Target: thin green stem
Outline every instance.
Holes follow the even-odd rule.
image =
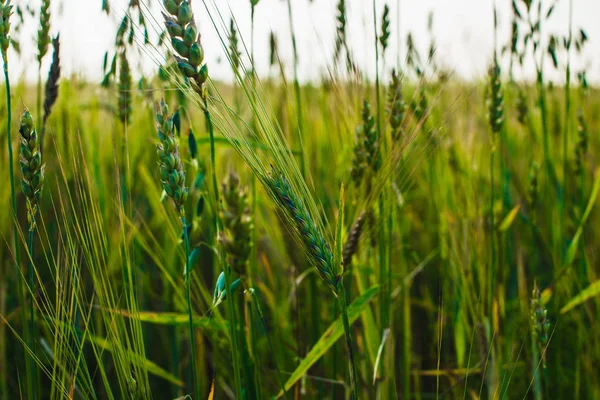
[[[354,400],[358,400],[358,393],[356,371],[353,347],[350,324],[349,323],[348,315],[346,298],[343,280],[340,280],[340,284],[338,286],[338,290],[337,297],[343,324],[345,334],[345,338],[348,356],[348,364],[350,379],[352,398]]]
[[[29,263],[28,261],[29,267],[28,275],[31,294],[31,300],[29,306],[29,316],[30,320],[29,325],[29,333],[31,349],[30,349],[35,355],[36,340],[35,342],[36,330],[35,305],[35,274],[33,262],[33,248],[34,230],[32,226],[29,229],[27,247],[28,245]],[[32,371],[33,375],[32,398],[37,398],[37,387],[39,383],[39,379],[36,368]]]
[[[297,46],[292,13],[291,0],[287,0],[288,17],[290,24],[290,32],[292,44],[293,56],[294,85],[296,107],[298,130],[301,147],[303,149],[302,135],[303,129],[303,118],[300,87],[298,77],[298,67]],[[303,150],[302,152],[301,159],[301,172],[303,177],[306,177],[305,155]]]
[[[206,98],[204,100],[204,113],[209,132],[210,148],[211,172],[213,187],[216,202],[215,213],[215,225],[216,233],[218,233],[220,228],[220,223],[218,215],[218,208],[220,203],[220,199],[218,183],[216,175],[216,157],[215,144],[214,129],[210,113],[208,107],[208,102]]]
[[[191,297],[191,266],[189,262],[190,253],[189,248],[189,238],[187,230],[187,225],[185,216],[182,216],[181,218],[185,247],[186,268],[185,270],[186,292],[188,315],[188,323],[190,339],[190,345],[192,369],[192,376],[195,398],[200,398],[200,392],[198,382],[196,359],[196,348],[193,321],[193,313]]]
[[[255,291],[254,289],[249,289],[254,301],[255,306],[264,329],[270,351],[271,352],[277,373],[278,379],[284,398],[288,399],[287,398],[287,393],[285,388],[285,384],[283,380],[277,360],[276,353],[271,340],[267,327],[266,322]]]
[[[571,72],[570,51],[572,39],[572,19],[573,1],[569,0],[569,32],[567,50],[566,82],[565,87],[565,116],[563,142],[563,182],[559,205],[560,210],[559,227],[559,233],[561,249],[561,256],[562,254],[562,241],[564,233],[564,225],[566,205],[567,189],[568,165],[568,141],[570,125],[571,103],[570,89],[571,87]]]
[[[227,300],[230,322],[229,326],[230,330],[230,335],[232,342],[232,356],[234,364],[236,389],[236,397],[241,398],[242,392],[239,359],[239,350],[237,336],[236,314],[233,300],[230,292],[231,284],[231,275],[229,266],[225,262],[223,269],[225,277],[227,292]],[[204,113],[208,127],[210,143],[210,156],[212,168],[212,179],[215,198],[215,214],[214,223],[216,236],[218,237],[221,226],[218,210],[220,203],[219,189],[216,174],[216,156],[215,145],[214,128],[208,107],[208,102],[206,98],[204,100]]]
[[[11,206],[14,220],[17,221],[17,214],[13,157],[11,133],[12,115],[11,99],[10,82],[8,72],[8,62],[5,55],[4,58],[3,68],[5,80],[7,111],[7,140],[9,171],[11,194]],[[17,293],[20,305],[20,311],[25,341],[28,347],[31,347],[29,331],[25,328],[28,324],[28,320],[25,305],[26,300],[23,285],[21,278],[21,268],[19,238],[16,226],[13,230],[15,256],[17,272]],[[24,349],[26,362],[26,379],[29,393],[34,393],[33,382],[33,361],[31,357],[27,355]]]

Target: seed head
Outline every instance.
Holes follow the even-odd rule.
[[[60,42],[58,34],[53,40],[53,44],[54,50],[52,62],[48,76],[48,78],[45,89],[44,110],[43,124],[44,126],[57,99],[58,95],[59,81],[61,72],[60,65]]]
[[[345,267],[349,267],[351,263],[353,255],[358,251],[358,245],[365,225],[366,219],[366,214],[363,210],[359,215],[353,224],[343,249],[343,261]]]
[[[317,272],[321,278],[329,287],[337,296],[337,288],[340,277],[336,273],[333,254],[330,247],[325,240],[323,235],[314,222],[302,201],[294,192],[291,186],[282,173],[274,169],[271,175],[268,179],[267,183],[279,205],[292,224],[298,240],[303,247],[308,257],[309,262],[316,268]]]
[[[190,80],[192,88],[205,100],[207,96],[205,85],[204,85],[208,78],[208,69],[206,64],[203,64],[204,58],[204,52],[194,18],[192,9],[190,4],[190,0],[163,0],[163,4],[168,14],[163,13],[166,28],[171,38],[171,42],[176,54],[175,58],[178,66],[183,75]]]
[[[490,127],[495,137],[500,131],[504,121],[504,99],[501,78],[501,71],[496,58],[495,57],[493,63],[488,72],[489,85],[488,89],[489,91],[487,103]]]
[[[232,66],[236,74],[239,70],[241,63],[240,59],[241,55],[239,48],[239,44],[238,33],[233,19],[232,17],[230,21],[229,42],[229,48]],[[273,65],[273,63],[270,64]]]
[[[351,172],[351,176],[356,185],[359,185],[365,173],[370,170],[374,172],[378,171],[381,165],[381,155],[379,149],[379,139],[375,127],[375,121],[371,113],[370,105],[368,101],[364,99],[361,116],[362,120],[356,130],[356,142],[354,150],[354,155]]]
[[[223,249],[228,255],[228,262],[235,271],[241,275],[246,275],[246,264],[251,252],[252,246],[253,217],[246,190],[240,184],[238,176],[234,173],[230,172],[223,182],[221,196],[222,202],[219,213],[223,228],[220,232],[219,242],[221,243]]]
[[[379,39],[380,44],[382,48],[384,54],[388,46],[388,42],[390,35],[390,25],[389,14],[390,10],[389,5],[385,4],[382,17],[382,30]]]
[[[547,310],[542,301],[539,289],[535,283],[533,291],[531,302],[530,321],[533,337],[540,351],[543,355],[544,369],[546,365],[545,354],[545,350],[548,344],[549,338],[549,331],[550,323],[547,317]]]
[[[131,96],[132,82],[130,67],[124,48],[119,57],[119,81],[118,116],[122,123],[128,123],[132,112]]]
[[[179,147],[178,140],[174,133],[174,127],[173,118],[169,114],[168,107],[162,99],[160,106],[157,111],[157,132],[159,140],[157,144],[157,153],[159,157],[159,167],[162,185],[164,190],[168,196],[172,198],[178,211],[182,216],[184,213],[184,206],[188,196],[188,190],[185,184],[185,173],[179,153]]]
[[[537,163],[535,161],[531,163],[529,170],[529,184],[527,196],[528,205],[532,213],[534,212],[538,204],[538,172],[539,168]]]
[[[395,140],[399,139],[402,133],[402,124],[406,108],[406,104],[404,101],[402,93],[402,81],[394,69],[392,72],[392,79],[389,86],[387,96],[387,114],[392,131],[392,138]]]
[[[578,176],[582,173],[583,169],[584,157],[587,151],[588,147],[588,129],[583,110],[579,109],[577,116],[578,123],[577,130],[577,140],[575,148],[575,172]]]
[[[42,3],[40,11],[40,27],[38,31],[37,46],[38,44],[38,52],[37,59],[40,64],[41,61],[46,54],[51,40],[49,33],[50,27],[50,0],[42,0]]]
[[[12,14],[12,10],[13,6],[10,4],[10,0],[5,0],[7,1],[0,4],[0,48],[2,52],[3,60],[6,65],[7,61],[7,53],[10,43],[10,38],[9,34],[10,30],[10,17]]]
[[[22,115],[19,129],[20,135],[20,166],[22,174],[21,186],[27,200],[27,206],[29,226],[30,230],[35,230],[35,218],[37,213],[39,200],[41,196],[44,180],[44,170],[45,166],[42,163],[42,158],[40,148],[39,137],[35,128],[32,116],[27,108],[25,108]]]

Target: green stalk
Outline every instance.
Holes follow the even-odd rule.
[[[565,88],[565,116],[563,142],[563,177],[562,196],[559,197],[560,218],[559,219],[559,234],[562,254],[562,240],[564,233],[564,223],[566,206],[567,188],[568,164],[568,158],[567,154],[568,144],[571,103],[570,89],[571,85],[571,74],[570,51],[572,39],[572,21],[573,1],[569,0],[569,33],[567,51],[566,81]]]
[[[3,68],[5,80],[7,108],[7,141],[9,165],[9,172],[11,192],[11,205],[13,216],[16,221],[17,214],[15,186],[11,132],[12,115],[10,83],[8,72],[8,61],[5,55],[4,58]],[[29,332],[26,328],[28,322],[25,305],[26,300],[21,275],[20,249],[17,228],[13,229],[15,258],[17,270],[17,294],[20,306],[20,311],[25,341],[26,345],[31,348],[31,340]],[[24,349],[26,362],[26,380],[29,393],[35,393],[33,385],[33,372],[34,368],[32,359]]]
[[[358,400],[358,395],[356,371],[350,326],[348,316],[346,297],[343,280],[339,280],[337,297],[340,308],[345,335],[346,344],[348,356],[348,364],[350,379],[352,398],[354,400]]]
[[[186,292],[188,315],[189,319],[188,323],[190,340],[192,371],[192,376],[195,398],[200,398],[200,393],[197,376],[196,353],[195,337],[194,333],[193,318],[193,312],[191,298],[191,266],[189,263],[190,250],[189,252],[189,239],[187,231],[187,225],[185,216],[181,216],[181,220],[185,245],[186,268],[185,270]]]
[[[380,102],[380,92],[379,69],[379,48],[377,28],[376,2],[377,0],[373,0],[373,17],[374,29],[375,45],[375,49],[376,69],[375,67],[376,75],[376,103],[377,111],[376,120],[377,132],[381,143],[381,123],[380,119],[381,115]]]
[[[490,221],[491,227],[490,242],[491,252],[489,284],[489,308],[488,312],[489,322],[491,329],[490,338],[492,338],[496,328],[494,325],[494,298],[496,275],[496,246],[495,242],[496,238],[495,231],[494,204],[495,195],[494,186],[494,178],[495,148],[492,147],[490,158]],[[495,353],[493,347],[493,341],[490,340],[490,364],[488,368],[488,393],[492,399],[495,391],[495,368],[494,364],[495,360]]]
[[[291,0],[287,0],[288,17],[290,24],[290,33],[292,42],[293,56],[294,86],[296,106],[298,129],[301,148],[303,149],[302,133],[303,131],[303,117],[301,101],[301,96],[297,70],[298,68],[297,47],[292,14]],[[305,155],[302,150],[301,161],[301,172],[303,177],[306,177]]]
[[[262,310],[258,301],[255,290],[251,289],[250,293],[254,300],[254,303],[260,318],[262,324],[264,329],[270,351],[271,352],[277,373],[278,379],[284,398],[288,399],[287,398],[287,394],[282,376],[279,368],[275,351],[269,334],[268,333],[267,327]]]
[[[42,78],[41,71],[42,65],[40,59],[38,73],[37,95],[37,116],[38,120],[43,117],[42,116],[42,110],[41,112],[42,104]]]
[[[29,310],[29,316],[30,320],[29,325],[29,332],[31,351],[35,354],[36,343],[35,339],[36,335],[35,300],[35,274],[33,260],[34,255],[33,250],[34,230],[32,226],[29,226],[28,241],[29,269],[28,271],[29,283],[31,294],[31,298]],[[37,388],[40,384],[38,371],[35,367],[32,372],[33,382],[33,394],[32,398],[37,398]],[[33,218],[35,218],[34,214]]]
[[[223,270],[225,276],[226,286],[228,292],[227,299],[230,321],[229,327],[232,344],[232,356],[234,364],[234,373],[236,385],[236,397],[241,398],[242,394],[239,358],[239,350],[237,336],[236,314],[231,292],[229,293],[231,286],[231,273],[228,265],[224,265]],[[215,225],[215,230],[217,237],[221,227],[221,223],[219,217],[218,209],[220,201],[219,189],[216,174],[216,155],[215,146],[214,129],[208,106],[208,101],[204,97],[204,113],[208,127],[210,143],[210,157],[212,168],[212,173],[213,188],[216,202],[214,223]]]
[[[210,144],[210,158],[212,167],[212,171],[211,171],[213,187],[216,203],[215,216],[215,220],[214,222],[216,231],[214,232],[218,233],[220,229],[220,222],[218,214],[218,209],[220,201],[219,189],[216,174],[216,155],[215,146],[214,129],[212,121],[208,107],[208,102],[206,98],[204,98],[204,113],[208,127]]]

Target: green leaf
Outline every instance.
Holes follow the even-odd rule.
[[[572,263],[575,258],[577,252],[579,240],[583,232],[583,227],[596,201],[596,199],[600,190],[600,167],[595,172],[595,180],[591,195],[584,213],[580,221],[579,226],[568,248],[566,253],[564,262],[562,267],[568,267]]]
[[[325,332],[297,367],[285,384],[286,391],[290,389],[296,382],[301,379],[304,375],[327,351],[330,347],[334,345],[337,341],[344,333],[341,318],[338,318]],[[348,308],[348,318],[351,325],[357,319],[366,308],[371,300],[379,293],[379,286],[373,286],[364,292],[360,297],[356,298]],[[283,396],[282,390],[277,397]]]
[[[500,225],[498,229],[502,232],[506,231],[510,228],[516,217],[517,216],[520,209],[520,205],[517,205],[512,209],[504,219]]]
[[[164,312],[151,312],[145,311],[133,313],[125,310],[107,310],[110,312],[129,318],[138,320],[142,322],[159,325],[178,326],[187,326],[189,319],[189,315],[186,313]],[[200,316],[195,316],[192,321],[195,328],[220,330],[222,327],[215,320],[208,317]]]
[[[597,280],[584,289],[578,294],[569,301],[565,306],[561,308],[561,315],[566,313],[577,306],[585,302],[591,298],[600,295],[600,280]]]

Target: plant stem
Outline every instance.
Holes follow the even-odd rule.
[[[200,398],[200,393],[197,376],[196,353],[195,336],[193,322],[193,312],[191,298],[191,266],[189,263],[190,250],[189,252],[189,239],[187,231],[187,225],[185,216],[181,216],[181,220],[185,245],[186,270],[185,268],[186,293],[188,313],[191,356],[192,370],[192,376],[195,398]]]
[[[35,339],[36,335],[35,300],[35,273],[33,261],[34,254],[33,249],[34,231],[34,227],[30,225],[28,235],[28,241],[29,269],[28,273],[31,296],[29,311],[30,316],[29,333],[31,344],[31,351],[35,354],[36,343]],[[33,390],[34,388],[33,398],[36,398],[37,387],[40,383],[37,369],[33,369],[32,373],[34,381]],[[32,218],[35,220],[35,214]]]
[[[570,125],[571,95],[570,97],[571,79],[571,73],[570,52],[572,37],[572,19],[573,1],[569,0],[569,31],[567,51],[566,81],[565,88],[565,116],[563,142],[563,184],[559,204],[560,209],[559,228],[559,234],[561,250],[561,257],[562,255],[562,243],[564,232],[564,223],[566,206],[567,188],[568,164],[568,141]]]
[[[303,129],[303,118],[301,102],[301,96],[297,70],[298,68],[297,47],[292,14],[291,0],[287,0],[288,17],[290,24],[290,33],[292,42],[293,58],[294,84],[297,118],[299,136],[301,147],[303,149],[302,135]],[[303,151],[302,151],[301,160],[301,172],[303,177],[306,177],[305,156]]]
[[[212,169],[211,173],[214,193],[216,202],[215,211],[215,218],[214,222],[215,226],[215,232],[218,234],[220,227],[220,223],[218,215],[218,209],[220,201],[219,189],[216,174],[216,155],[215,146],[214,129],[212,121],[208,107],[208,102],[206,98],[204,100],[204,113],[208,127],[210,144],[210,157]]]
[[[337,297],[340,308],[345,335],[346,344],[348,356],[348,364],[352,396],[350,397],[354,400],[358,400],[358,396],[356,372],[350,325],[349,323],[347,307],[346,298],[343,280],[339,280]]]
[[[10,83],[8,72],[8,62],[5,56],[4,58],[3,68],[5,80],[7,109],[7,142],[8,152],[9,172],[11,192],[11,206],[14,220],[17,221],[17,213],[15,187],[14,168],[11,134],[12,115]],[[26,345],[31,348],[31,340],[28,329],[25,328],[28,322],[25,305],[26,300],[23,285],[21,278],[21,270],[19,237],[16,227],[13,231],[15,256],[17,271],[17,293],[20,306],[20,311],[24,336]],[[26,364],[26,379],[29,393],[34,394],[33,381],[33,362],[31,358],[24,349]]]

